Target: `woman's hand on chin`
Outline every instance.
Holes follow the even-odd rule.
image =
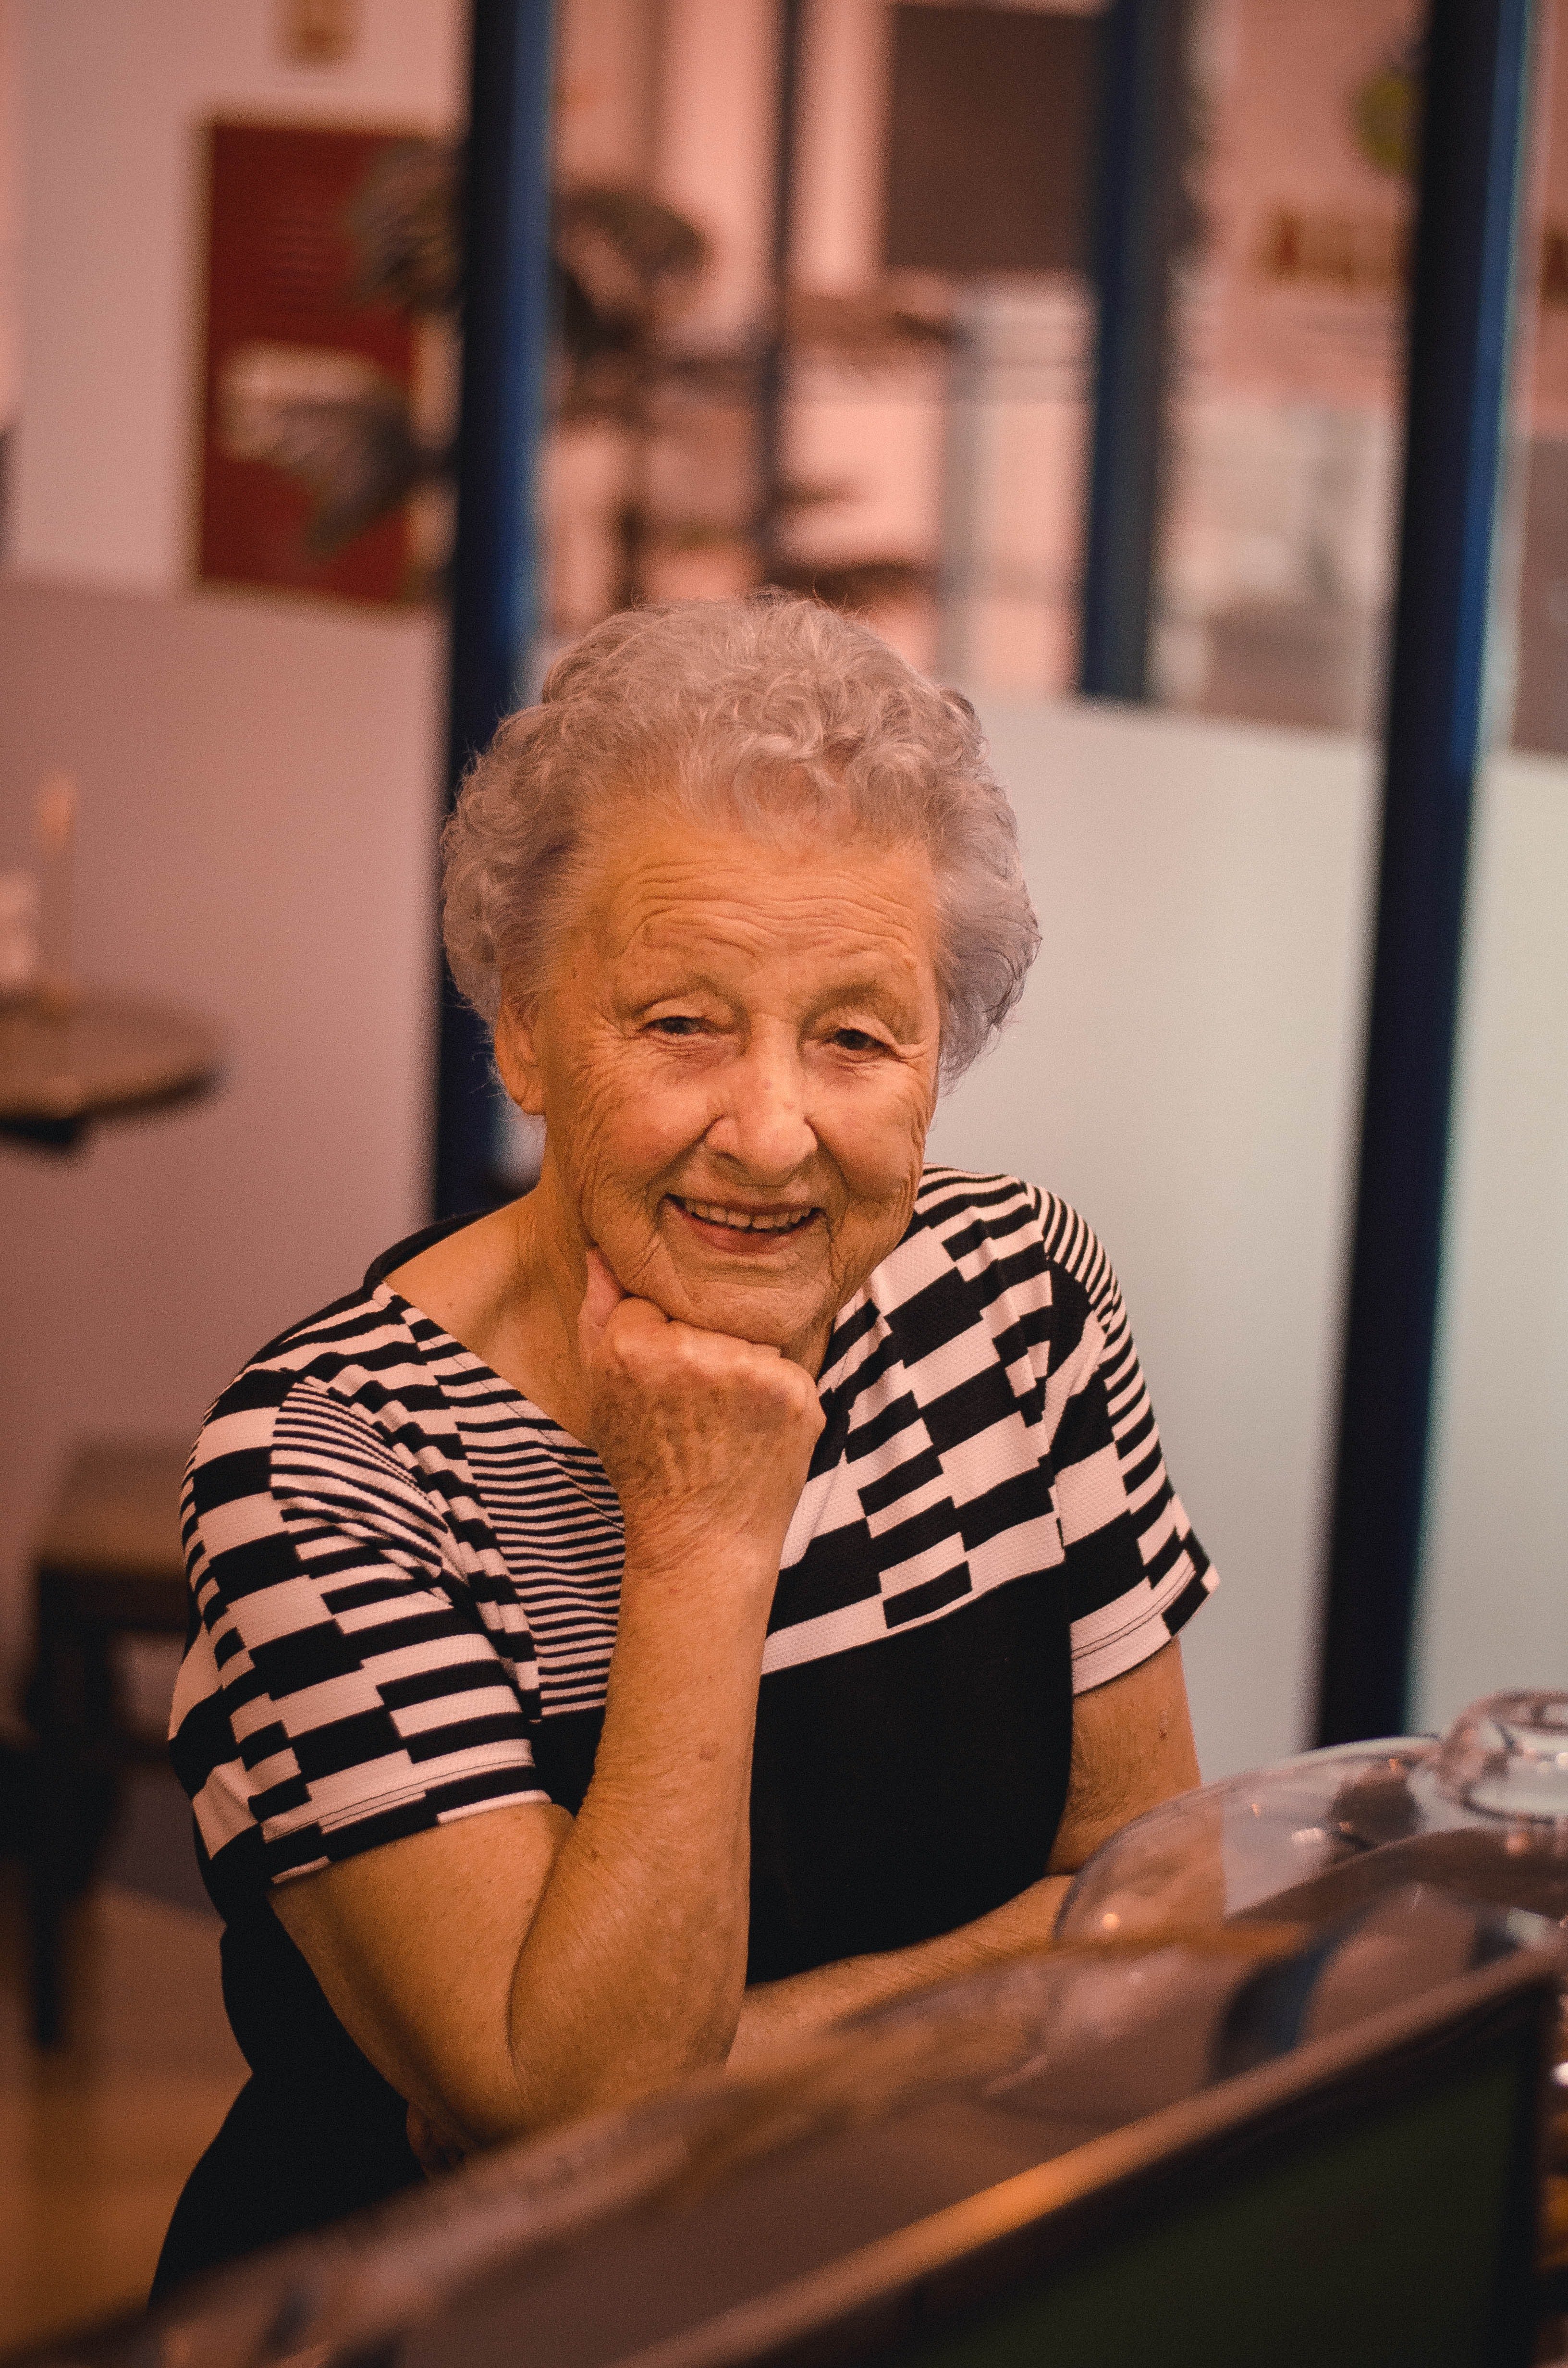
[[[601,1253],[589,1248],[586,1289],[578,1319],[579,1351],[591,1398],[590,1440],[618,1493],[627,1525],[627,1572],[682,1577],[722,1548],[727,1578],[751,1577],[771,1596],[784,1540],[824,1421],[818,1393],[810,1376],[778,1349],[673,1321],[650,1302],[625,1296]]]

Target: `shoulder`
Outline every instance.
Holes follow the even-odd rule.
[[[214,1406],[214,1414],[233,1396],[285,1393],[298,1381],[308,1378],[345,1397],[359,1395],[372,1406],[398,1384],[430,1384],[432,1377],[431,1348],[447,1338],[438,1326],[382,1282],[347,1293],[284,1330],[255,1352]]]
[[[943,1165],[925,1169],[911,1223],[901,1243],[876,1275],[878,1282],[946,1266],[958,1269],[983,1292],[1067,1282],[1097,1311],[1114,1302],[1119,1289],[1110,1261],[1094,1229],[1068,1201],[1040,1186],[1013,1176],[971,1172]]]
[[[234,1487],[265,1485],[265,1468],[285,1410],[296,1424],[315,1407],[324,1422],[348,1426],[356,1440],[392,1457],[395,1443],[449,1430],[443,1389],[425,1353],[411,1311],[383,1286],[347,1294],[288,1328],[257,1350],[211,1406],[199,1433],[190,1467],[197,1505],[216,1500]]]
[[[906,1233],[841,1318],[828,1358],[835,1367],[883,1326],[904,1367],[922,1367],[934,1385],[959,1364],[994,1357],[1017,1372],[1017,1385],[1028,1393],[1081,1345],[1103,1342],[1118,1326],[1120,1313],[1115,1276],[1096,1235],[1068,1202],[1023,1178],[934,1166],[925,1171]]]
[[[265,1345],[214,1403],[195,1441],[181,1500],[187,1576],[199,1606],[211,1588],[229,1605],[292,1587],[318,1532],[375,1540],[408,1570],[470,1569],[488,1542],[471,1517],[472,1491],[460,1431],[441,1382],[438,1330],[382,1286],[331,1304]],[[429,1332],[435,1353],[424,1353],[420,1329]]]

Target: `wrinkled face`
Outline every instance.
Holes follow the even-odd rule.
[[[548,989],[526,1013],[508,1012],[497,1031],[497,1057],[513,1097],[547,1121],[542,1212],[577,1235],[562,1251],[597,1246],[627,1292],[649,1299],[673,1318],[783,1349],[815,1372],[835,1314],[902,1236],[912,1210],[935,1099],[938,1046],[935,898],[925,851],[818,834],[772,840],[728,827],[660,822],[607,848],[582,922],[562,950]]]

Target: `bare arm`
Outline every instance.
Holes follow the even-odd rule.
[[[964,1927],[911,1948],[852,1959],[747,1991],[731,2061],[737,2066],[775,2042],[994,1962],[1040,1948],[1049,1941],[1073,1875],[1101,1843],[1133,1816],[1199,1782],[1178,1645],[1173,1642],[1138,1668],[1075,1699],[1069,1794],[1046,1875],[1011,1901]]]
[[[620,1617],[594,1778],[576,1819],[543,1804],[492,1810],[365,1853],[274,1893],[274,1907],[356,2042],[440,2135],[462,2149],[642,2095],[727,2055],[743,2002],[747,1943],[751,1753],[758,1675],[780,1550],[823,1419],[813,1383],[776,1351],[669,1323],[645,1302],[623,1301],[602,1265],[585,1302],[584,1360],[594,1382],[594,1440],[627,1513]]]

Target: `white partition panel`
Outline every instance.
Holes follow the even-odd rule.
[[[1332,1450],[1374,847],[1376,751],[1360,740],[1096,706],[984,707],[994,757],[1016,806],[1045,943],[1022,1007],[1005,1040],[942,1106],[932,1156],[1025,1174],[1066,1194],[1103,1235],[1124,1285],[1177,1488],[1222,1574],[1221,1591],[1191,1625],[1185,1648],[1204,1771],[1211,1777],[1290,1751],[1310,1739],[1325,1493]]]
[[[1568,761],[1513,753],[1493,760],[1481,790],[1469,913],[1448,1218],[1437,1409],[1413,1690],[1415,1723],[1441,1727],[1471,1699],[1509,1686],[1568,1687]]]

